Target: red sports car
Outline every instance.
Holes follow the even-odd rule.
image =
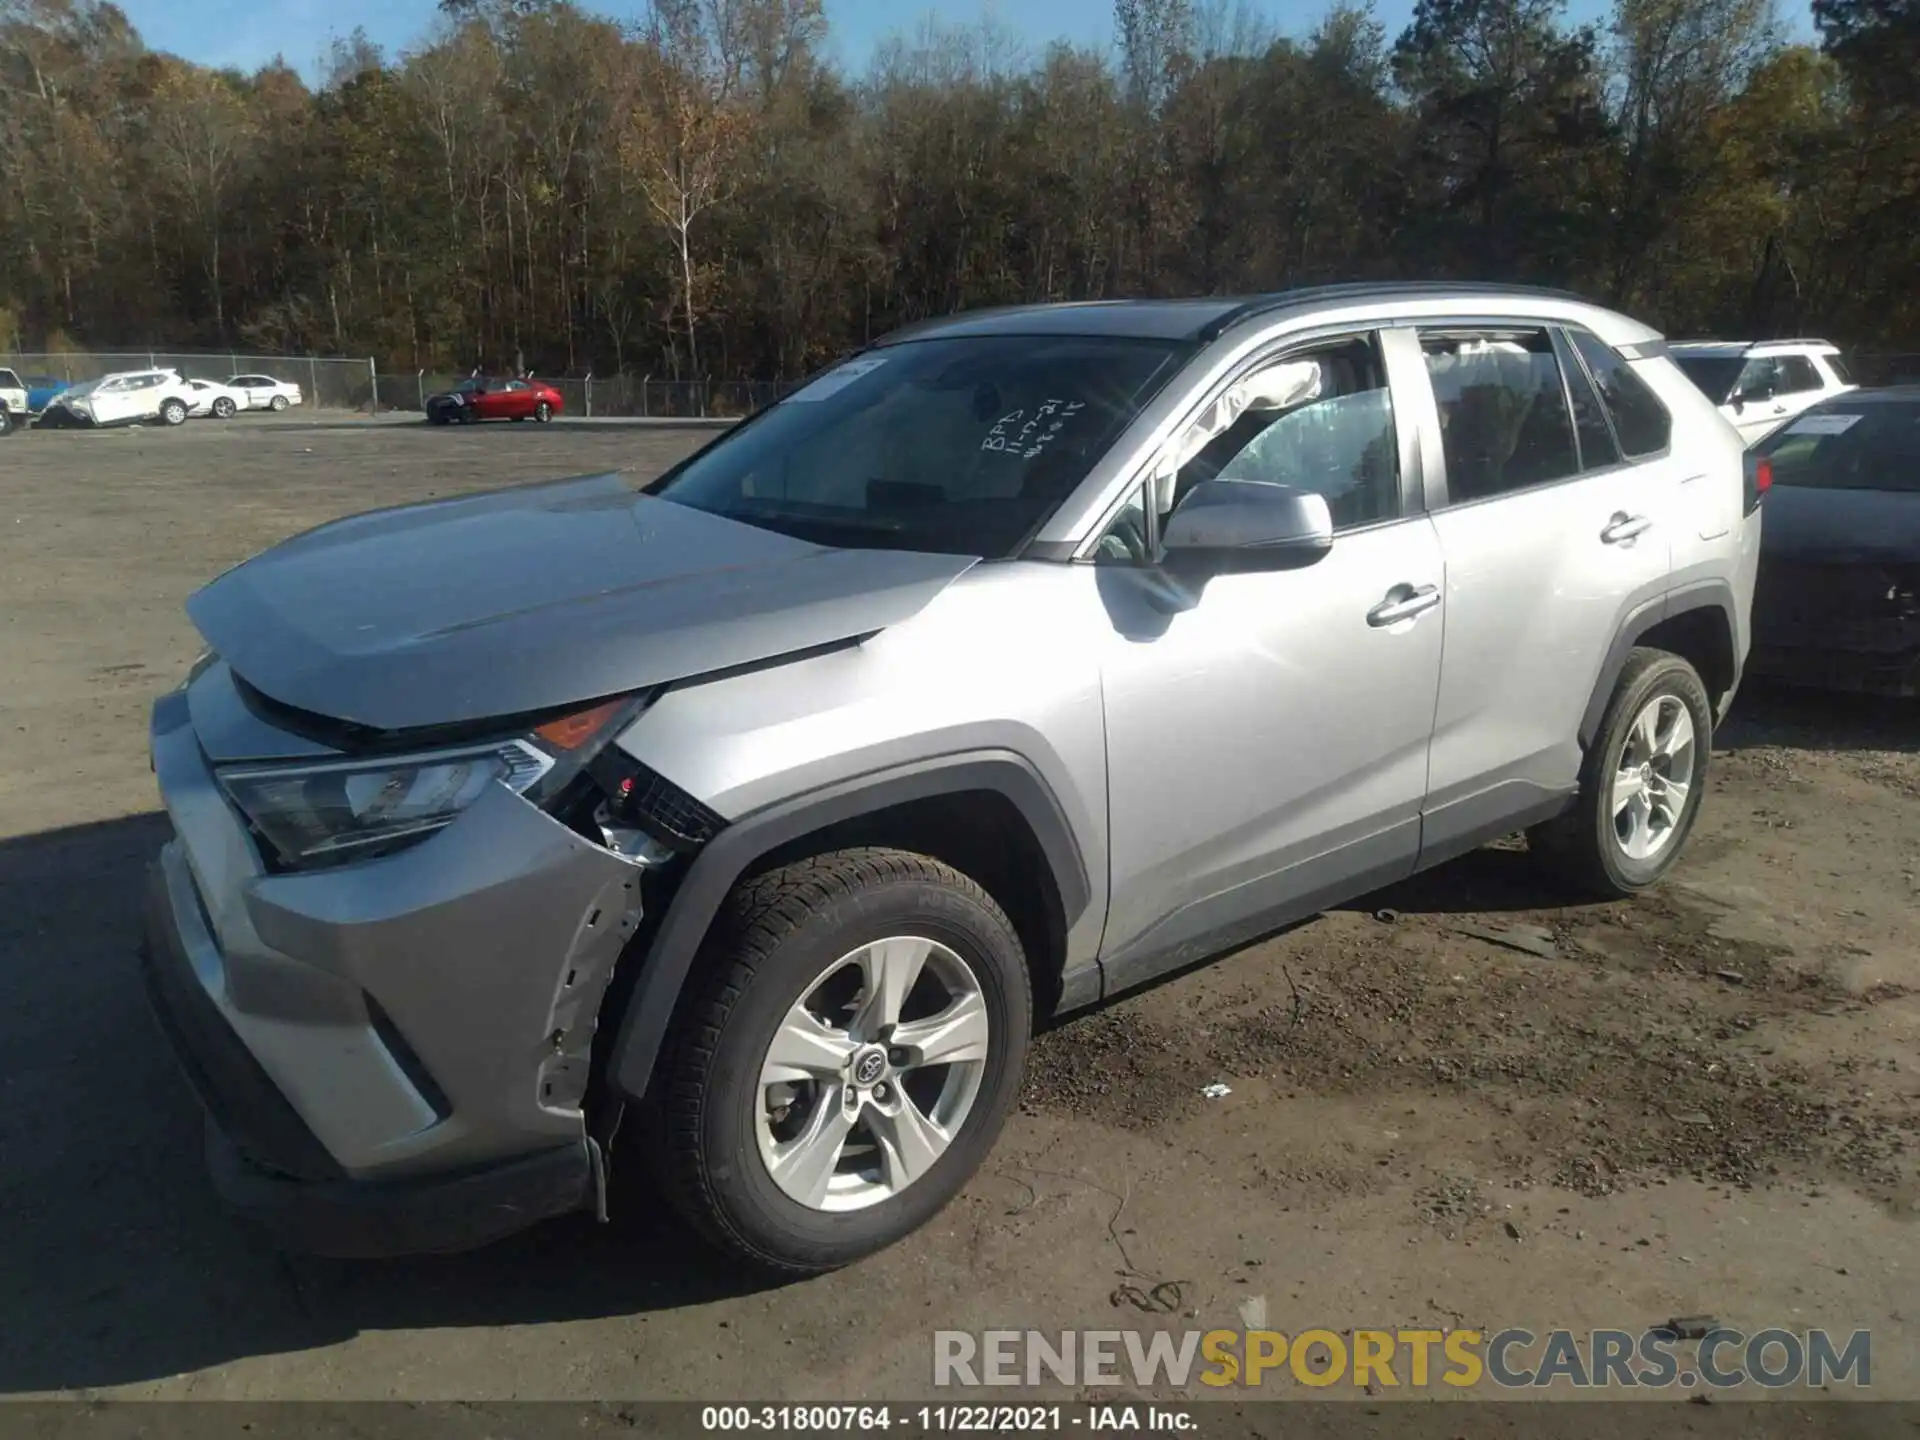
[[[562,395],[551,386],[532,378],[498,379],[476,377],[461,382],[453,390],[428,397],[424,408],[428,421],[435,424],[464,423],[498,419],[547,421],[564,411]]]

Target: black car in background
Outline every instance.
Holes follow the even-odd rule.
[[[1756,447],[1757,459],[1771,470],[1748,673],[1822,687],[1900,696],[1920,695],[1920,385],[1846,393],[1807,411]]]

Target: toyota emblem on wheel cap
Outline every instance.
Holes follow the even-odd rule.
[[[876,1049],[864,1053],[856,1063],[853,1077],[857,1085],[864,1086],[871,1085],[880,1079],[886,1069],[886,1059],[884,1053]]]

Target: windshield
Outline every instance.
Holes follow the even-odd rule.
[[[1000,335],[913,340],[873,351],[828,371],[674,471],[655,493],[681,504],[822,544],[1006,558],[1019,549],[1083,479],[1125,426],[1187,356],[1186,347],[1168,342],[1085,336]]]
[[[1863,404],[1848,408],[1822,406],[1802,416],[1758,447],[1771,460],[1774,486],[1920,493],[1920,396],[1912,400]]]
[[[1728,400],[1745,363],[1743,357],[1724,357],[1688,356],[1674,354],[1672,358],[1689,380],[1718,406]]]

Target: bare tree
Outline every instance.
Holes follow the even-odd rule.
[[[227,329],[223,290],[222,254],[228,204],[251,155],[257,132],[247,101],[219,74],[173,65],[159,84],[150,103],[148,132],[155,173],[182,207],[205,247],[205,262],[216,333],[224,335]]]
[[[648,206],[671,240],[677,260],[680,307],[686,328],[690,379],[701,379],[697,331],[699,292],[693,229],[704,214],[731,195],[739,183],[733,164],[748,133],[749,119],[739,101],[736,78],[720,39],[696,0],[657,0],[644,33],[637,78],[639,93],[624,139],[623,151],[636,172]]]

